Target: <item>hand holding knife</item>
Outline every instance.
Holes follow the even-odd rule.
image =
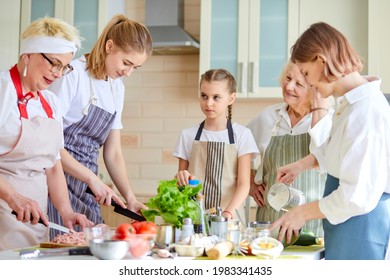
[[[58,230],[66,233],[70,233],[70,230],[67,228],[58,224],[51,222],[49,222],[48,225],[49,228],[57,229]],[[40,218],[38,222],[39,223],[40,223],[46,226],[42,219]],[[17,216],[17,212],[13,210],[12,213],[13,215]]]
[[[147,220],[142,216],[126,208],[121,207],[120,205],[113,200],[111,200],[111,204],[114,208],[114,212],[118,213],[125,216],[135,220],[138,221],[143,221]],[[87,187],[86,192],[87,193],[93,195],[94,195],[92,191],[89,187]]]

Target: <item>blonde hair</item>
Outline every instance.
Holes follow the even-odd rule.
[[[108,40],[112,40],[114,44],[124,51],[133,51],[141,53],[146,53],[149,57],[152,53],[152,38],[147,28],[142,24],[132,20],[123,15],[120,14],[113,17],[104,29],[92,49],[90,53],[85,55],[87,59],[87,68],[92,76],[97,79],[105,79],[106,77],[105,69],[106,47],[106,43]]]
[[[235,92],[236,92],[236,81],[233,75],[228,71],[224,69],[210,69],[203,74],[201,75],[200,84],[201,85],[203,81],[209,82],[216,81],[226,81],[227,83],[227,88],[229,93],[231,94]],[[232,105],[228,105],[228,114],[227,118],[231,120],[232,118]]]
[[[81,42],[82,38],[80,36],[78,29],[64,21],[60,19],[56,18],[48,17],[43,17],[45,18],[40,18],[32,22],[21,35],[21,39],[27,39],[37,37],[42,37],[44,36],[61,38],[75,43],[75,45],[78,49],[81,48]]]
[[[313,61],[320,55],[324,56],[326,61],[324,71],[325,78],[330,82],[336,77],[338,78],[355,71],[360,72],[363,68],[364,64],[362,59],[349,43],[345,36],[340,32],[328,24],[321,22],[313,24],[299,37],[291,49],[291,61],[303,63]]]

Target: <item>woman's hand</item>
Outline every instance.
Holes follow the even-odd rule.
[[[175,178],[178,180],[178,185],[181,186],[185,186],[189,184],[189,180],[194,179],[196,178],[186,170],[181,170],[183,171],[179,171],[174,177]]]
[[[120,197],[115,193],[113,189],[112,189],[104,183],[95,175],[88,183],[88,184],[90,188],[94,194],[97,202],[102,205],[107,205],[107,206],[111,205],[111,199],[113,200],[119,205],[124,208],[126,208],[126,206]]]
[[[293,235],[297,236],[299,235],[299,231],[304,225],[306,221],[302,211],[300,211],[300,207],[299,206],[287,212],[281,217],[271,224],[271,225],[269,229],[271,233],[275,228],[276,228],[280,227],[279,232],[277,240],[282,241],[285,236],[285,239],[286,243],[291,243],[291,242]]]
[[[328,109],[329,105],[328,102],[328,98],[324,98],[320,93],[317,87],[312,86],[311,85],[309,90],[312,94],[312,108],[324,108]]]
[[[36,201],[26,197],[22,195],[15,191],[11,199],[8,204],[13,211],[17,213],[16,219],[25,223],[27,222],[31,222],[31,224],[36,224],[41,218],[44,223],[48,223],[47,217],[43,213],[39,205]]]
[[[64,226],[70,229],[70,230],[74,230],[74,226],[77,225],[81,226],[81,227],[83,230],[88,227],[93,227],[94,225],[95,224],[91,221],[83,214],[73,212],[69,212],[69,213],[61,215],[62,221],[63,219]]]
[[[142,214],[140,210],[143,209],[148,209],[148,207],[142,203],[135,199],[134,199],[127,201],[128,209],[132,211],[137,213]]]
[[[288,164],[277,169],[276,181],[279,182],[287,184],[289,184],[293,183],[298,176],[302,173],[302,171],[299,167],[299,166],[298,162],[295,162]]]
[[[285,236],[286,242],[290,243],[293,235],[298,236],[299,230],[304,226],[307,221],[315,219],[322,219],[326,216],[319,210],[319,201],[314,201],[296,207],[290,210],[274,222],[271,225],[269,229],[271,232],[275,229],[280,227],[278,238],[279,241],[282,241]]]
[[[261,207],[265,206],[265,201],[264,197],[265,193],[265,183],[257,184],[252,181],[251,184],[250,188],[249,195],[252,196],[255,201],[258,205],[260,207]]]

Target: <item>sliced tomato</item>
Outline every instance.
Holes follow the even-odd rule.
[[[132,224],[128,223],[123,223],[116,228],[115,235],[116,235],[115,238],[119,240],[126,240],[134,238],[136,232]]]

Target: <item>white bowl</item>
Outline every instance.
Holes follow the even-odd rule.
[[[278,257],[280,255],[284,248],[283,244],[276,239],[275,239],[271,237],[260,237],[253,240],[252,241],[250,245],[252,254],[262,257],[267,258],[273,259]]]
[[[122,240],[109,240],[99,239],[89,240],[89,246],[92,254],[99,259],[104,260],[119,260],[124,258],[129,251],[129,246],[130,246],[129,242]]]
[[[175,244],[174,246],[176,253],[180,256],[185,256],[194,257],[201,256],[204,254],[205,248],[204,246],[184,245],[180,244]]]

